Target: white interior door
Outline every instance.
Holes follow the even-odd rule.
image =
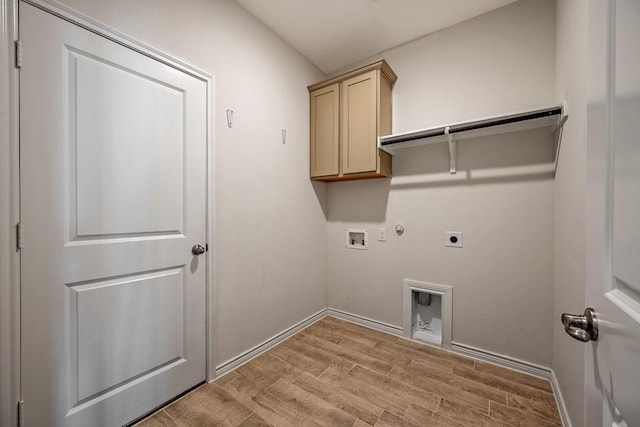
[[[590,5],[590,78],[588,122],[588,166],[589,200],[587,208],[587,305],[594,308],[599,319],[599,338],[587,346],[587,422],[589,426],[640,426],[640,2],[636,0],[591,0]]]
[[[205,245],[207,122],[207,82],[57,17],[22,1],[19,6],[19,23],[23,52],[20,87],[21,210],[24,238],[21,254],[22,329],[21,344],[25,426],[117,426],[131,421],[205,379],[206,359],[205,333],[206,257],[192,254],[192,245]]]

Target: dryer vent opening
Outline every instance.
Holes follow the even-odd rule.
[[[404,312],[403,333],[405,337],[428,344],[450,349],[451,340],[452,286],[405,280],[404,295]]]
[[[412,309],[412,330],[411,337],[417,340],[440,346],[442,345],[442,295],[419,291],[411,291],[414,295],[414,303]]]

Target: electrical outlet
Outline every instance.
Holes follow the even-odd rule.
[[[454,247],[461,248],[463,247],[462,236],[462,232],[458,232],[446,231],[445,234],[446,238],[445,242],[445,246],[450,247]]]
[[[378,236],[377,240],[381,242],[387,241],[386,240],[386,228],[378,228]]]

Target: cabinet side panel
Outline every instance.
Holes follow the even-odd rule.
[[[339,133],[339,85],[336,84],[310,93],[311,128],[310,173],[311,177],[337,175],[339,166],[339,147],[338,143]]]
[[[377,136],[382,136],[392,134],[392,83],[387,79],[383,73],[379,72],[379,87],[378,119],[377,121],[378,125]],[[378,167],[377,171],[380,175],[389,177],[392,173],[392,166],[391,155],[388,154],[378,149]]]
[[[392,100],[391,83],[382,75],[380,75],[379,96],[379,100],[378,135],[381,136],[390,135],[392,132]]]
[[[342,120],[342,170],[343,174],[376,171],[377,167],[377,146],[376,142],[377,132],[377,70],[343,81]]]
[[[392,156],[389,154],[381,150],[378,150],[378,157],[379,155],[378,164],[378,176],[383,177],[392,177]]]

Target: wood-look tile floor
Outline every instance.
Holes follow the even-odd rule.
[[[331,317],[326,317],[262,355],[212,383],[202,386],[140,423],[140,427],[167,426],[347,426],[562,426],[549,382],[544,380],[460,356],[456,354],[376,331]]]

